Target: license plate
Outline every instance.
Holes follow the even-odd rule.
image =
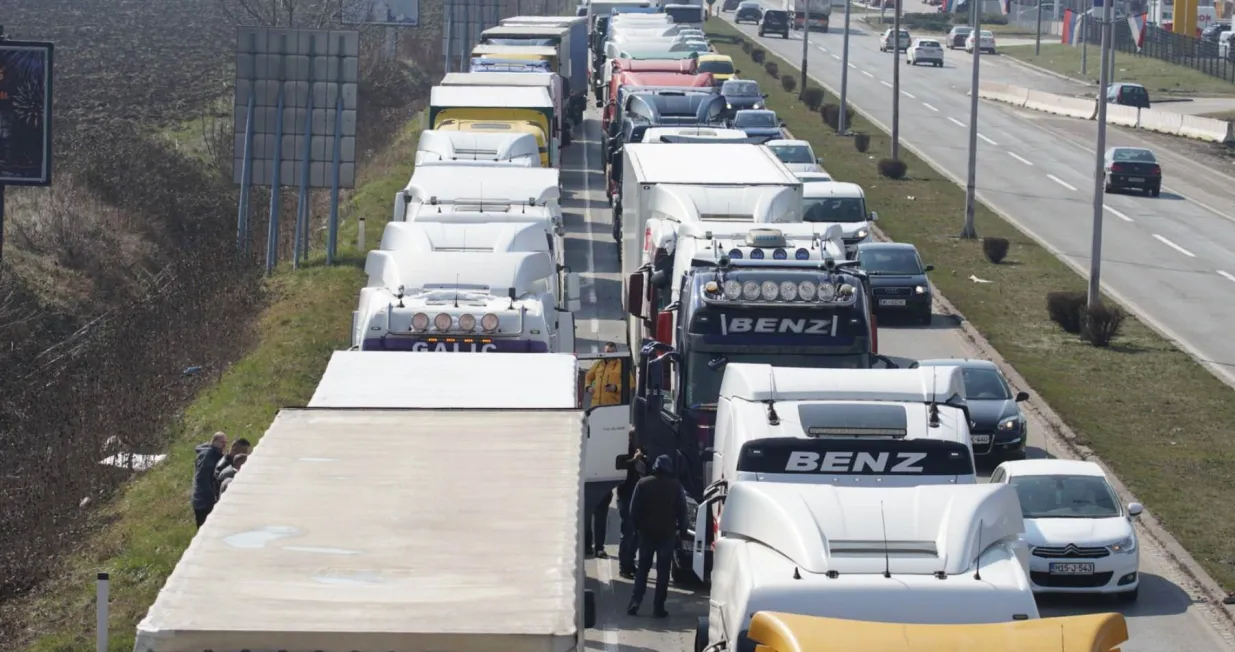
[[[884,306],[906,306],[906,299],[882,299],[879,301],[879,305]]]
[[[978,445],[978,444],[985,445],[991,443],[991,435],[971,435],[971,440],[973,444]]]
[[[1053,575],[1090,575],[1094,573],[1094,563],[1056,562],[1049,565],[1049,572]]]
[[[1144,182],[1146,178],[1133,177],[1129,177],[1128,180],[1130,182]]]

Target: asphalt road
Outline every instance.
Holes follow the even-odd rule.
[[[610,236],[611,214],[604,196],[599,158],[599,124],[593,108],[574,144],[563,151],[564,212],[567,231],[566,264],[582,273],[583,309],[578,321],[577,352],[596,352],[605,340],[625,344],[620,297],[621,284],[615,244]],[[1043,600],[1039,606],[1044,616],[1110,611],[1119,607],[1129,619],[1133,642],[1123,648],[1127,652],[1208,652],[1235,647],[1235,636],[1223,626],[1213,607],[1195,602],[1186,582],[1157,547],[1146,541],[1141,550],[1142,583],[1139,602],[1127,608],[1108,600]],[[618,577],[616,564],[617,518],[615,509],[611,512],[608,551],[615,559],[587,561],[588,584],[598,592],[600,615],[599,628],[588,632],[588,647],[599,652],[690,652],[696,619],[706,613],[706,595],[673,588],[668,607],[672,616],[664,620],[650,618],[650,595],[645,601],[643,615],[632,617],[625,614],[632,582]],[[959,334],[952,318],[937,315],[930,327],[880,327],[881,353],[904,358],[974,357],[976,353]],[[1043,456],[1058,453],[1044,437],[1045,425],[1030,418],[1031,456]]]
[[[1142,317],[1235,385],[1235,347],[1229,346],[1229,325],[1235,317],[1235,209],[1230,200],[1234,179],[1187,160],[1185,156],[1159,149],[1166,179],[1160,198],[1121,194],[1105,195],[1102,281],[1106,290],[1133,308]],[[1092,230],[1095,123],[1067,119],[986,102],[979,105],[978,197],[1087,276]],[[972,57],[961,50],[948,50],[943,68],[901,65],[900,110],[901,140],[930,164],[962,183],[966,176]],[[848,100],[886,127],[892,124],[893,55],[878,51],[879,31],[855,20],[851,23]],[[981,56],[981,77],[1051,92],[1076,94],[1078,85],[990,55]],[[808,65],[811,76],[836,90],[840,85],[843,31],[839,26],[828,34],[812,33]],[[758,39],[750,25],[739,28],[788,61],[801,61],[801,35]],[[1134,145],[1142,142],[1135,133],[1111,127],[1107,146]]]

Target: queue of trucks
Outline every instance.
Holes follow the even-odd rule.
[[[709,612],[696,624],[693,652],[800,652],[839,649],[918,650],[1112,650],[1129,637],[1119,614],[1040,619],[1031,589],[1021,509],[1014,488],[977,482],[962,371],[949,365],[903,369],[879,351],[871,285],[856,258],[853,224],[809,220],[807,188],[834,181],[805,181],[761,141],[723,127],[714,80],[678,51],[685,27],[704,20],[703,4],[592,0],[573,17],[514,17],[483,33],[467,73],[449,73],[433,90],[410,181],[397,195],[378,249],[368,252],[348,350],[334,352],[308,407],[282,409],[176,566],[138,630],[135,652],[277,650],[296,651],[582,652],[598,617],[595,596],[586,588],[582,525],[597,496],[622,482],[631,433],[649,457],[670,455],[689,500],[688,528],[671,564],[674,581],[708,594]],[[622,274],[627,353],[586,355],[574,351],[581,278],[565,264],[560,151],[576,146],[588,93],[604,108],[602,153]],[[582,369],[601,357],[619,360],[618,401],[594,406],[582,388]]]

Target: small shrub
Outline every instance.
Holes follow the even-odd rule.
[[[770,76],[774,78],[778,78],[780,77],[778,64],[774,61],[766,61],[764,65],[765,72]]]
[[[823,89],[812,86],[805,89],[802,95],[802,99],[806,106],[812,111],[818,111],[822,105],[825,95]]]
[[[793,74],[789,73],[782,76],[780,80],[783,89],[787,92],[793,92],[797,86],[797,80]]]
[[[753,46],[751,42],[743,39],[741,42],[741,48],[745,54],[752,54]]]
[[[988,25],[1008,25],[1009,23],[1008,18],[1002,14],[987,14],[982,16],[982,23],[984,27]]]
[[[1082,311],[1082,337],[1096,347],[1107,347],[1118,334],[1127,315],[1117,306],[1107,306],[1103,303],[1099,303],[1092,308]]]
[[[750,53],[752,59],[755,63],[759,64],[764,62],[766,57],[766,51],[760,48],[753,48]]]
[[[839,106],[831,104],[824,104],[819,108],[824,122],[834,130],[838,128],[839,122]]]
[[[990,237],[985,237],[982,241],[984,255],[992,264],[1000,264],[1005,258],[1009,248],[1009,242],[1006,238]]]
[[[1082,328],[1082,312],[1087,300],[1087,293],[1080,291],[1048,292],[1047,299],[1048,317],[1066,332],[1080,335]]]
[[[870,142],[870,134],[856,133],[854,136],[854,145],[856,150],[861,153],[865,153],[868,151]]]
[[[878,161],[878,171],[884,177],[896,180],[903,178],[907,171],[907,164],[898,159],[885,158]]]

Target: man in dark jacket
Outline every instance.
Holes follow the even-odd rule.
[[[242,455],[246,456],[250,454],[252,449],[251,443],[246,438],[240,438],[231,444],[230,452],[218,461],[214,469],[214,478],[216,489],[216,493],[222,481],[222,473],[233,466],[235,457]]]
[[[227,442],[226,434],[222,432],[216,432],[209,443],[198,445],[196,449],[195,471],[194,475],[191,502],[193,508],[197,529],[201,527],[217,501],[217,490],[215,482],[215,469],[223,458]]]
[[[626,477],[623,483],[617,488],[618,505],[621,527],[621,533],[619,541],[619,576],[632,580],[635,575],[635,562],[637,546],[637,537],[630,514],[630,503],[636,485],[646,472],[646,463],[642,449],[638,445],[635,428],[631,427],[628,433],[628,454],[619,460],[617,468],[626,470]]]
[[[659,455],[654,462],[651,475],[638,481],[631,499],[630,516],[638,536],[638,567],[631,599],[627,611],[628,615],[636,615],[647,588],[648,576],[655,556],[657,577],[654,598],[654,616],[661,619],[668,616],[665,606],[670,578],[671,564],[679,534],[686,530],[686,495],[674,472],[672,459],[667,455]]]

